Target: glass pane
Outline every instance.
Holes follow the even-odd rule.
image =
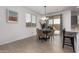
[[[36,16],[34,15],[32,15],[32,26],[36,26]]]
[[[54,34],[60,34],[60,18],[58,19],[54,19],[54,28],[53,26],[54,30]]]
[[[48,20],[48,25],[52,25],[53,23],[53,19],[49,19],[51,20]]]
[[[26,14],[26,23],[31,22],[31,14]]]
[[[54,24],[60,24],[60,19],[54,19]]]
[[[26,16],[26,26],[30,27],[31,25],[31,14],[27,13]]]

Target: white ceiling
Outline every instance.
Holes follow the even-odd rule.
[[[61,11],[71,8],[73,7],[71,6],[47,6],[46,11],[47,15],[48,14]],[[45,12],[45,10],[43,6],[27,6],[25,7],[35,12],[43,15]]]

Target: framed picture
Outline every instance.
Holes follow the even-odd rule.
[[[6,11],[7,15],[7,22],[14,23],[18,21],[18,13],[14,11],[10,10],[8,10]]]

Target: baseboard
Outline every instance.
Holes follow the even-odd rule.
[[[21,40],[26,39],[28,39],[32,37],[35,37],[37,35],[32,35],[34,36],[27,37],[23,37],[20,39],[11,40],[3,42],[0,42],[0,45],[2,45],[10,43]]]

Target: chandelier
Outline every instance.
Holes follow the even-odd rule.
[[[45,10],[44,18],[43,16],[41,19],[41,20],[46,21],[49,19],[46,15],[46,6],[44,6]]]

